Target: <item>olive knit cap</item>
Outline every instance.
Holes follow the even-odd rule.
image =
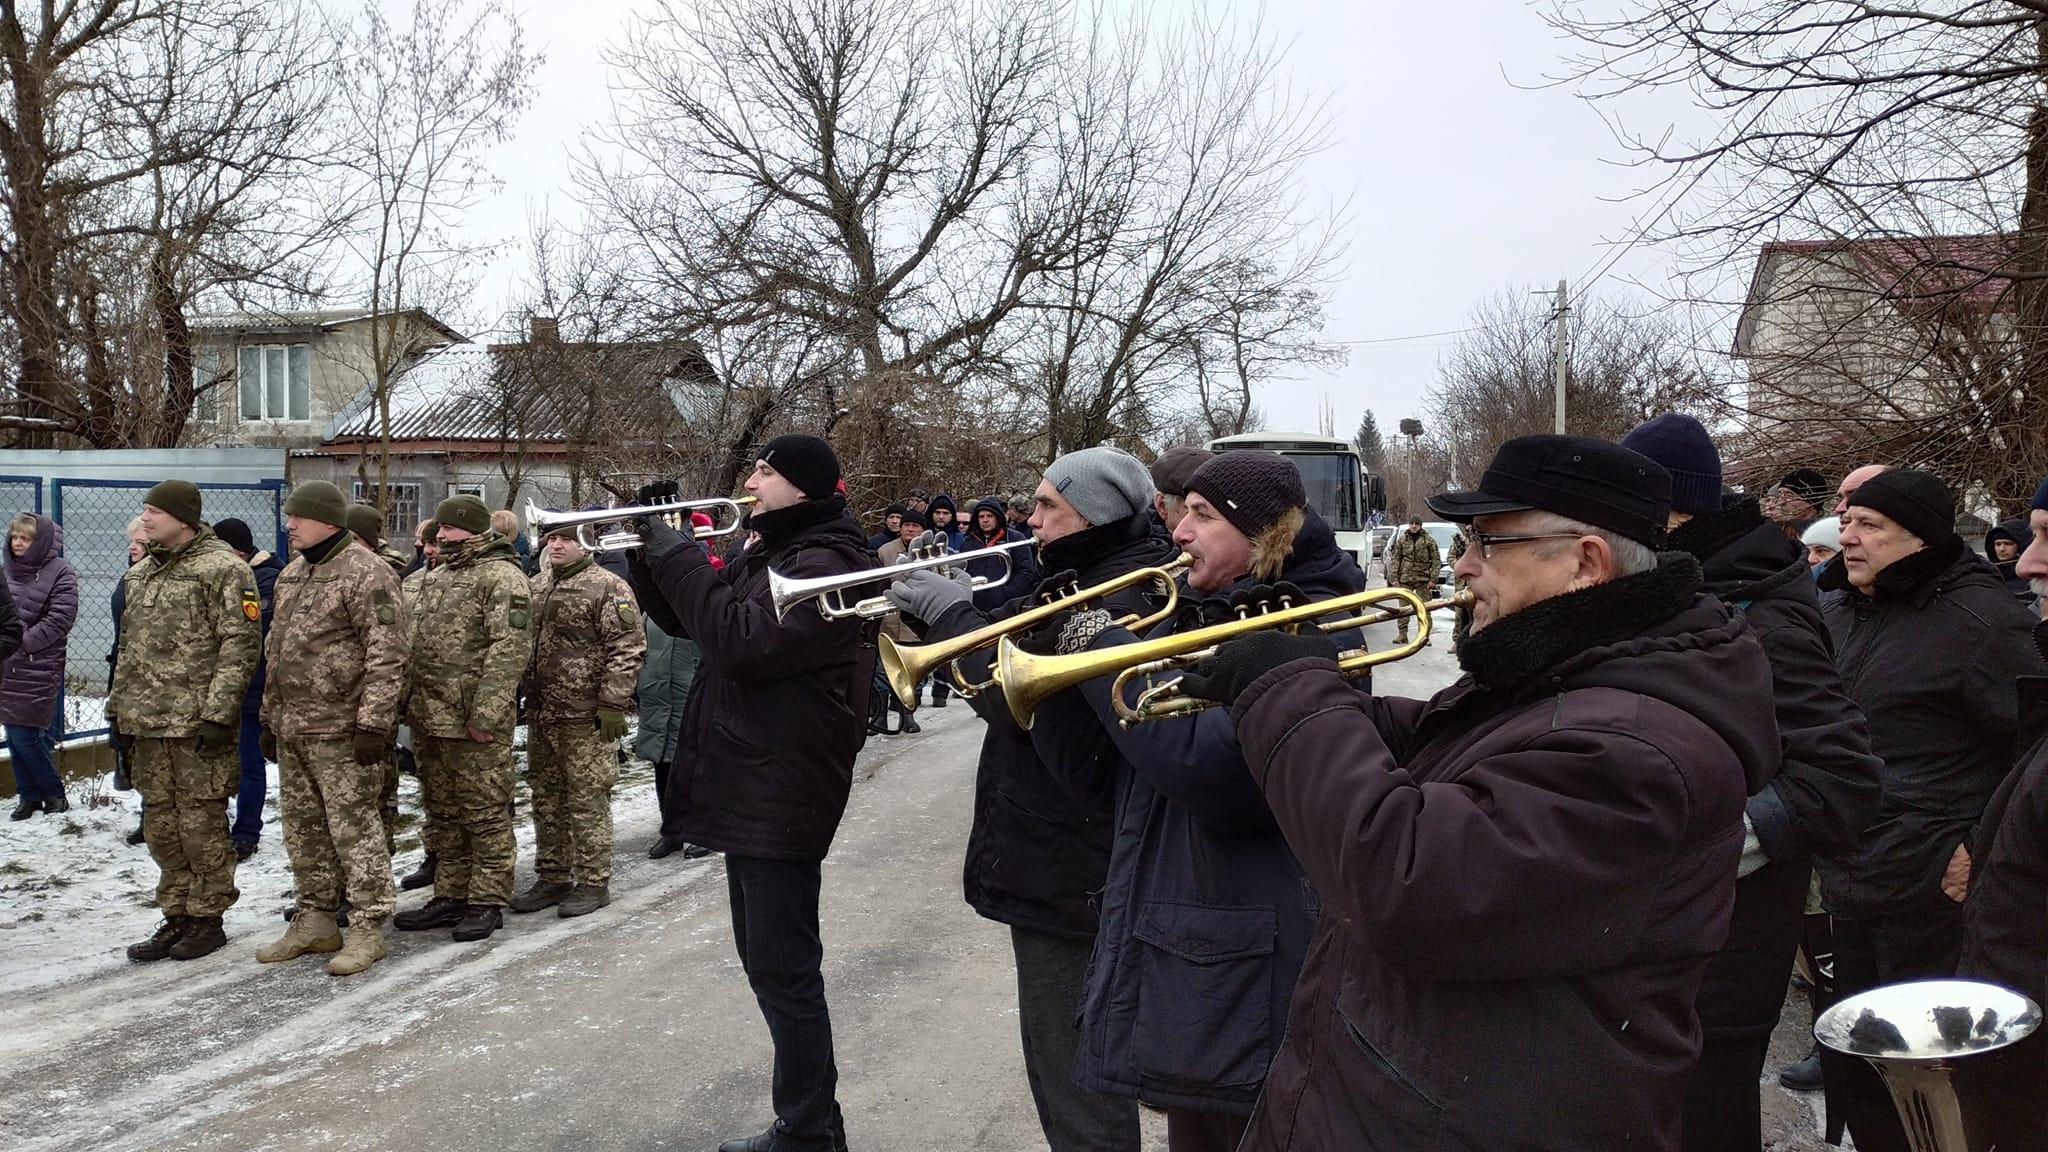
[[[309,480],[296,486],[282,508],[286,515],[312,520],[338,527],[346,527],[347,504],[338,488],[330,482],[319,480]]]
[[[437,507],[434,518],[441,527],[453,527],[478,536],[491,531],[490,512],[482,500],[472,494],[460,493],[443,500]]]
[[[167,479],[148,489],[143,502],[173,516],[196,530],[203,526],[201,492],[195,483],[181,479]]]

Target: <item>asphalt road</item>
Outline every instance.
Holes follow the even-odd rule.
[[[362,977],[330,979],[317,958],[260,967],[252,954],[268,935],[242,934],[223,952],[195,963],[113,967],[0,1006],[0,1067],[7,1069],[8,1106],[0,1111],[0,1146],[20,1152],[66,1149],[402,1149],[518,1151],[703,1149],[769,1120],[769,1041],[731,950],[721,861],[645,860],[654,829],[646,799],[622,806],[613,905],[586,919],[516,916],[488,943],[458,946],[441,933],[393,934],[391,956]],[[857,1149],[1043,1149],[1019,1058],[1007,932],[967,910],[958,893],[980,723],[959,703],[923,713],[926,735],[872,740],[862,757],[852,802],[824,874],[825,970],[851,1145]],[[1378,675],[1382,692],[1424,694],[1456,675],[1445,639]],[[1807,1104],[1769,1087],[1773,1149],[1819,1149]],[[1790,1019],[1780,1033],[1780,1053],[1802,1052],[1801,1024]],[[1148,1119],[1148,1143],[1163,1149],[1160,1125]]]

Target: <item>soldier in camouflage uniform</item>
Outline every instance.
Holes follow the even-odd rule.
[[[252,571],[202,520],[201,492],[189,481],[167,480],[148,490],[141,516],[148,554],[124,576],[125,607],[106,717],[115,742],[126,747],[133,779],[144,800],[144,838],[160,870],[156,899],[166,919],[151,938],[128,947],[127,956],[138,961],[197,958],[225,946],[221,916],[239,897],[234,882],[236,863],[226,813],[227,799],[237,791],[242,771],[236,749],[243,699],[261,654],[260,601]]]
[[[647,647],[636,600],[624,580],[594,563],[569,528],[546,537],[547,568],[531,579],[538,627],[535,657],[524,687],[529,711],[528,759],[536,842],[536,883],[510,901],[513,912],[532,912],[556,905],[561,917],[583,916],[607,904],[613,842],[611,795],[618,773],[618,749]]]
[[[402,573],[408,564],[407,559],[393,549],[383,535],[384,517],[373,505],[355,504],[347,508],[347,528],[362,544],[391,567],[394,573]]]
[[[513,789],[512,749],[519,684],[532,655],[531,591],[510,542],[490,528],[489,514],[481,500],[466,494],[448,498],[436,509],[442,563],[425,575],[408,605],[411,671],[407,715],[417,747],[428,820],[438,857],[435,896],[424,907],[397,915],[393,923],[403,931],[453,926],[457,941],[482,940],[502,925],[502,911],[511,893],[516,842],[508,809]]]
[[[346,529],[346,506],[337,487],[321,480],[301,484],[284,506],[290,539],[298,554],[277,578],[273,624],[266,646],[268,677],[261,709],[266,750],[280,765],[285,837],[297,891],[297,912],[282,938],[258,950],[257,960],[271,964],[314,953],[337,953],[327,966],[332,975],[358,974],[386,954],[381,931],[396,905],[389,852],[377,810],[403,686],[408,641],[395,574]],[[336,928],[336,913],[344,893],[352,910],[346,947]]]

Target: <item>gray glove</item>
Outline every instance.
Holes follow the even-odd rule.
[[[1769,862],[1750,819],[1746,813],[1743,818],[1744,840],[1742,851],[1738,861],[1738,879],[1746,877]]]
[[[956,604],[971,604],[973,591],[970,578],[964,573],[943,574],[930,568],[904,574],[885,588],[884,596],[904,614],[930,625]]]
[[[950,551],[949,538],[933,530],[927,530],[914,539],[897,562],[902,563],[936,554],[943,554]]]

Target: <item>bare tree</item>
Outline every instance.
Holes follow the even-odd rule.
[[[2048,92],[2040,83],[2048,58],[2048,5],[2035,0],[1965,0],[1929,7],[1879,5],[1848,0],[1632,0],[1603,18],[1577,5],[1555,4],[1550,20],[1586,45],[1565,76],[1612,113],[1621,141],[1648,170],[1644,236],[1681,252],[1694,297],[1710,296],[1767,241],[1841,242],[1842,261],[1809,284],[1783,285],[1779,299],[1747,298],[1747,307],[1804,307],[1797,295],[1823,290],[1842,338],[1804,343],[1805,371],[1765,361],[1769,378],[1751,381],[1766,409],[1783,409],[1775,392],[1828,374],[1857,394],[1847,420],[1798,425],[1751,420],[1753,450],[1796,459],[1845,450],[1899,453],[1893,461],[1932,460],[1960,487],[1981,486],[2010,507],[2016,471],[2038,476],[2048,465],[2048,430],[2040,419],[2014,418],[2048,394]],[[1640,136],[1621,129],[1626,95],[1675,85],[1691,92],[1710,124],[1694,137]],[[1885,364],[1839,355],[1853,346],[1884,353]],[[1896,324],[1879,350],[1857,334]],[[1980,235],[2004,242],[1953,245],[1944,241]],[[1874,244],[1881,255],[1874,264],[1857,247]]]
[[[374,485],[364,484],[384,508],[391,464],[391,386],[410,361],[442,338],[421,315],[452,314],[474,286],[474,270],[487,246],[456,232],[465,215],[498,185],[485,164],[490,147],[504,140],[531,98],[540,55],[528,49],[519,20],[500,0],[413,0],[403,24],[392,24],[374,1],[364,7],[357,25],[342,32],[336,50],[344,64],[339,109],[348,127],[342,159],[352,179],[346,195],[357,225],[349,240],[363,273],[371,343],[365,387],[377,415],[379,434]]]

